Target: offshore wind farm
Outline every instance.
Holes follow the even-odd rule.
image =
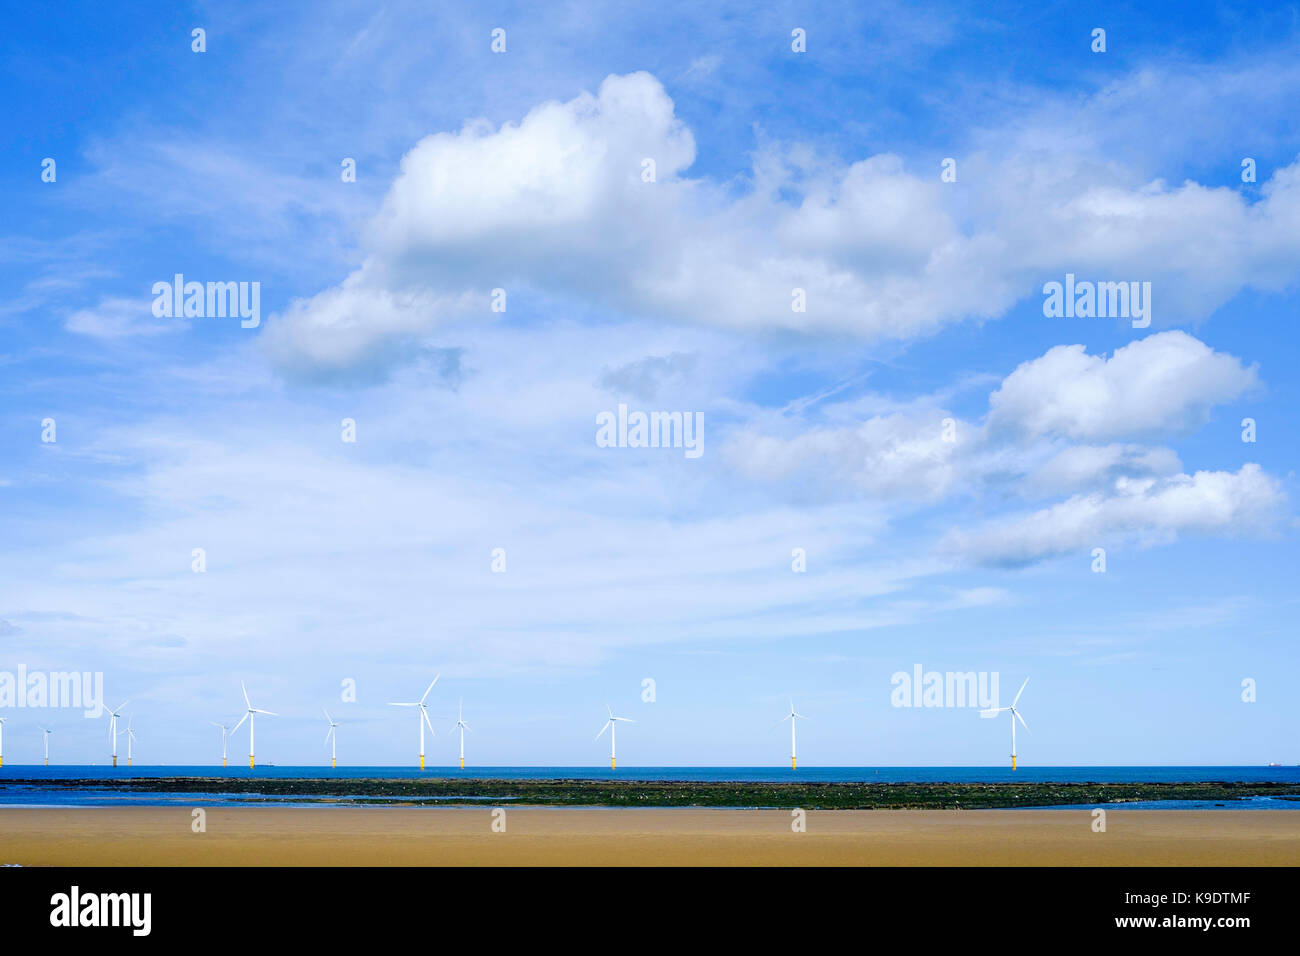
[[[457,698],[451,735],[436,737],[430,712],[440,675],[434,675],[419,700],[389,702],[416,715],[420,758],[417,767],[338,765],[338,719],[324,706],[326,766],[284,766],[256,761],[255,721],[259,715],[292,720],[292,709],[256,707],[241,680],[244,713],[234,725],[210,721],[220,732],[220,757],[214,746],[210,764],[135,765],[135,713],[107,709],[113,745],[108,766],[49,764],[50,729],[42,727],[45,765],[0,764],[0,856],[19,863],[105,864],[120,854],[119,841],[129,841],[136,862],[174,865],[231,863],[342,865],[443,863],[635,864],[644,851],[678,864],[777,862],[791,865],[897,861],[945,863],[1003,852],[1011,832],[1018,849],[1004,859],[1017,864],[1098,863],[1097,844],[1078,844],[1076,816],[1112,813],[1123,837],[1099,845],[1113,866],[1150,859],[1280,866],[1300,850],[1300,767],[1026,767],[1019,764],[1015,734],[1027,677],[1009,705],[982,708],[980,718],[1008,714],[1013,736],[1010,766],[800,766],[796,724],[808,720],[789,695],[781,725],[790,724],[790,766],[619,766],[616,739],[618,724],[652,727],[616,712],[609,703],[594,744],[609,738],[609,766],[466,766],[464,697]],[[223,820],[220,837],[197,847],[177,840],[173,820],[177,812]],[[813,813],[820,838],[794,844],[769,842],[784,825],[780,813],[790,813],[799,827]],[[507,818],[536,836],[527,852],[491,840]],[[227,741],[248,721],[249,765],[228,767]],[[428,764],[425,730],[434,741],[448,740],[445,752]],[[295,851],[277,849],[264,838],[268,832],[295,839]],[[490,813],[491,829],[472,827],[466,814]],[[126,767],[117,765],[117,737],[126,738]],[[42,835],[55,832],[78,838],[51,844]],[[403,850],[379,850],[396,838]]]
[[[418,761],[415,772],[366,763],[363,754],[354,767],[338,767],[338,722],[327,707],[320,708],[327,727],[324,739],[332,779],[374,779],[387,774],[417,778],[451,768],[460,779],[620,779],[634,781],[758,782],[887,783],[949,782],[953,783],[1076,782],[1173,784],[1233,782],[1285,783],[1295,779],[1300,767],[1271,762],[1266,765],[1207,769],[1173,766],[1024,768],[1018,761],[1016,724],[1029,731],[1018,705],[1031,679],[1026,676],[1009,705],[981,708],[977,716],[988,719],[1007,713],[1011,731],[1010,770],[993,766],[971,766],[902,768],[895,766],[853,768],[799,765],[797,723],[810,719],[796,709],[793,697],[788,697],[787,712],[775,726],[790,725],[790,765],[788,770],[718,766],[619,767],[617,757],[617,726],[638,723],[635,719],[615,714],[611,704],[604,705],[606,716],[594,740],[609,736],[609,770],[580,766],[482,767],[465,772],[465,734],[472,732],[464,714],[464,697],[458,699],[451,731],[458,748],[456,767],[426,766],[426,732],[436,738],[429,707],[441,675],[435,674],[418,701],[389,702],[388,706],[414,709],[417,723]],[[280,712],[254,707],[244,681],[240,682],[244,714],[232,725],[218,721],[207,722],[220,731],[220,779],[234,779],[257,772],[255,729],[256,716],[281,716]],[[70,770],[91,768],[107,780],[118,779],[118,739],[126,738],[128,768],[146,779],[171,775],[161,763],[135,768],[135,714],[126,714],[127,700],[115,708],[102,708],[109,722],[110,766],[101,770],[92,765],[69,764],[40,779],[66,779]],[[228,742],[246,721],[249,725],[249,761],[247,771],[228,767]],[[263,764],[257,777],[271,779],[307,779],[324,770],[305,766],[281,767]],[[204,763],[179,762],[186,778],[206,776]],[[50,767],[50,728],[34,726],[42,734],[44,766]],[[0,715],[0,769],[4,769],[4,729],[11,719]],[[11,761],[8,769],[16,770],[28,765]],[[125,715],[126,726],[118,726]]]
[[[1030,680],[1026,676],[1010,705],[988,707],[978,712],[985,719],[1007,713],[1012,727],[1011,767],[799,767],[796,724],[808,718],[796,709],[792,696],[779,726],[790,723],[790,767],[618,767],[616,737],[618,725],[638,723],[605,705],[606,717],[594,740],[609,736],[609,768],[570,766],[483,766],[466,771],[464,699],[456,701],[457,766],[426,765],[426,729],[435,736],[429,708],[440,675],[435,675],[418,701],[393,702],[389,705],[415,710],[420,758],[417,769],[364,765],[338,767],[337,720],[323,706],[329,767],[257,765],[253,727],[256,717],[280,714],[255,706],[241,680],[244,713],[234,725],[210,721],[220,732],[220,767],[202,764],[134,766],[134,713],[118,728],[126,703],[107,711],[113,743],[110,766],[49,765],[49,729],[43,727],[44,767],[16,764],[0,769],[0,806],[32,804],[73,806],[168,805],[180,800],[200,805],[222,805],[443,806],[501,800],[517,805],[596,806],[685,806],[734,807],[800,805],[827,809],[956,808],[1029,808],[1093,803],[1122,805],[1127,809],[1300,809],[1300,767],[1021,767],[1016,759],[1015,724],[1026,726],[1017,706]],[[250,724],[248,769],[227,766],[227,742],[246,720]],[[117,738],[126,737],[127,767],[117,765]]]

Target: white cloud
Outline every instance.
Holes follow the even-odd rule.
[[[1164,476],[1178,473],[1182,467],[1178,455],[1169,448],[1150,448],[1142,445],[1113,443],[1105,446],[1085,445],[1067,447],[1033,468],[1018,485],[1022,493],[1032,497],[1039,497],[1065,492],[1074,492],[1112,483],[1119,476]]]
[[[127,337],[156,335],[188,328],[189,324],[185,319],[175,318],[160,320],[153,316],[150,299],[103,298],[96,306],[75,311],[66,318],[65,327],[68,331],[100,339],[114,339]]]
[[[396,353],[390,343],[428,332],[457,313],[443,302],[486,301],[491,288],[534,289],[635,315],[719,324],[731,328],[845,333],[864,339],[910,339],[962,319],[996,317],[1068,270],[1084,278],[1152,281],[1156,326],[1206,315],[1245,285],[1275,289],[1295,280],[1300,253],[1300,164],[1277,170],[1252,204],[1234,189],[1148,180],[1098,157],[978,155],[960,167],[961,196],[933,170],[911,171],[901,157],[881,153],[844,166],[797,147],[758,150],[749,193],[737,198],[726,187],[684,177],[695,158],[695,142],[657,78],[640,73],[606,78],[597,94],[541,104],[516,123],[471,122],[458,132],[427,136],[410,151],[364,236],[369,258],[342,286],[296,303],[269,323],[270,340],[277,356],[337,368]],[[395,316],[384,295],[428,297],[436,307]],[[791,293],[796,286],[807,291],[807,312],[791,311]],[[656,182],[641,180],[646,158],[656,163]]]
[[[1124,509],[1138,502],[1178,502],[1184,510],[1169,527],[1215,527],[1216,497],[1181,493],[1182,463],[1174,449],[1133,443],[1073,444],[1076,440],[1183,428],[1204,418],[1210,405],[1258,384],[1255,370],[1179,331],[1157,334],[1118,350],[1112,358],[1086,355],[1081,346],[1059,346],[1013,370],[990,396],[991,413],[985,423],[959,421],[932,396],[872,414],[883,398],[869,395],[806,409],[795,402],[780,416],[758,414],[731,434],[723,448],[725,460],[740,473],[764,482],[780,483],[807,498],[878,498],[919,507],[1010,492],[1029,499],[1077,495],[1030,521],[1041,535],[1060,535],[1079,522],[1093,532],[1127,520]],[[1024,548],[1025,556],[1006,559],[1011,563],[1056,553],[1056,545]],[[955,441],[944,441],[943,421],[953,417]],[[1210,489],[1216,473],[1198,472],[1195,481]],[[1238,480],[1243,492],[1254,487],[1249,475]],[[979,542],[958,549],[980,555]],[[1020,540],[1033,541],[1031,532],[1016,530]],[[831,424],[811,424],[811,415]]]
[[[1167,478],[1117,479],[1111,492],[1080,495],[1028,515],[989,523],[975,532],[955,531],[942,543],[949,552],[979,563],[1014,566],[1073,551],[1085,552],[1094,547],[1133,539],[1144,545],[1173,540],[1183,534],[1242,534],[1264,532],[1284,500],[1280,485],[1252,462],[1236,472],[1204,471]]]
[[[926,413],[894,414],[872,417],[852,427],[812,429],[787,439],[745,431],[736,434],[723,451],[727,458],[743,475],[771,481],[793,479],[806,483],[882,498],[934,499],[949,493],[961,475],[956,443],[943,440],[943,413]],[[966,429],[965,423],[957,423],[957,429]]]
[[[990,427],[1015,429],[1032,436],[1059,435],[1075,439],[1094,440],[1180,428],[1204,420],[1211,406],[1234,399],[1258,383],[1255,366],[1245,367],[1233,356],[1217,352],[1181,330],[1155,334],[1118,349],[1110,359],[1087,355],[1083,345],[1057,346],[1042,356],[1020,365],[990,398]]]
[[[341,370],[363,374],[374,373],[397,362],[403,345],[414,335],[430,330],[439,317],[463,314],[472,307],[473,297],[467,293],[459,296],[437,295],[427,290],[411,289],[394,292],[382,287],[363,287],[356,273],[338,287],[328,289],[309,300],[295,300],[284,313],[281,320],[268,330],[267,347],[285,370],[305,377]]]

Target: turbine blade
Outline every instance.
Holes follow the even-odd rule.
[[[229,733],[232,733],[240,728],[243,722],[249,717],[249,713],[247,711],[234,726]]]
[[[1014,708],[1018,702],[1025,688],[1029,681],[1029,676],[1025,680],[1022,684],[1013,701],[1011,706]]]
[[[426,690],[425,694],[421,697],[420,703],[423,704],[426,700],[434,686],[437,682],[440,676],[437,674]]]
[[[601,731],[596,735],[595,739],[600,739],[603,734],[612,724],[612,720],[608,720],[602,727]]]
[[[254,713],[259,713],[267,715],[279,715],[274,712],[258,709],[253,709]]]
[[[250,701],[243,681],[241,679],[241,689],[243,693],[246,703],[247,708],[251,710],[251,701]]]
[[[1013,711],[1015,718],[1019,720],[1021,724],[1027,732],[1031,732],[1032,733],[1018,711]]]
[[[1002,707],[1004,708],[994,708],[982,710],[979,713],[981,718],[991,718],[1004,711],[1010,708]]]
[[[389,702],[388,706],[416,707],[420,704],[413,702]]]
[[[431,735],[436,735],[434,728],[425,709],[421,706],[420,712],[425,724],[428,728]]]
[[[328,713],[327,709],[323,708],[323,712],[327,720],[333,725],[332,719]]]
[[[328,744],[331,736],[334,731],[332,726],[327,732],[325,736],[324,743]]]

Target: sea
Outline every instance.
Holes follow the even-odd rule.
[[[250,792],[194,794],[150,791],[146,787],[124,792],[88,784],[82,787],[53,787],[13,782],[69,780],[103,781],[173,777],[293,779],[393,779],[444,778],[515,780],[654,780],[692,782],[723,782],[1026,783],[1265,782],[1295,784],[1295,795],[1300,795],[1300,766],[1123,766],[1023,767],[1013,772],[1009,767],[802,767],[795,771],[782,767],[630,767],[624,768],[524,766],[459,768],[430,766],[423,770],[392,766],[330,767],[260,765],[251,771],[245,766],[181,765],[121,767],[63,765],[6,765],[0,769],[0,805],[29,807],[200,806],[237,805],[258,797],[260,805],[295,805],[294,796],[264,796]],[[1300,800],[1259,797],[1225,801],[1156,800],[1122,804],[1124,809],[1300,809]]]

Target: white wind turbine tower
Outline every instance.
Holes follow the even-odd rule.
[[[222,766],[227,767],[227,740],[228,736],[232,731],[224,725],[219,723],[209,721],[211,725],[219,727],[222,732]]]
[[[985,709],[980,711],[980,717],[985,718],[992,718],[1002,712],[1010,712],[1011,716],[1012,749],[1011,754],[1011,767],[1013,771],[1017,769],[1016,738],[1016,723],[1018,719],[1028,732],[1028,727],[1016,706],[1029,680],[1028,676],[1013,699],[1012,705],[1005,707]]]
[[[132,728],[133,715],[128,718],[128,723],[127,727],[124,731],[120,731],[118,735],[123,735],[127,736],[128,742],[128,767],[132,766],[132,747],[135,737]]]
[[[0,717],[0,767],[3,767],[3,726],[7,718],[3,717]]]
[[[129,701],[124,701],[117,709],[109,711],[110,726],[109,730],[112,747],[112,766],[117,767],[117,739],[119,735],[117,728],[117,721],[122,710]]]
[[[336,768],[336,730],[338,723],[333,721],[328,712],[323,708],[324,715],[329,724],[329,728],[324,742],[331,745],[331,764],[332,768]]]
[[[247,710],[230,732],[232,735],[245,720],[249,720],[250,728],[250,748],[249,761],[250,769],[254,769],[255,765],[254,750],[254,722],[256,714],[275,715],[275,713],[259,709],[253,708],[244,684],[241,680],[241,688],[246,702]]]
[[[608,720],[597,735],[595,739],[599,739],[607,728],[611,733],[611,770],[616,769],[616,752],[615,748],[616,742],[616,722],[636,722],[632,719],[628,718],[617,717],[612,714],[612,710],[607,704]]]
[[[441,675],[436,675],[418,702],[390,702],[389,706],[414,707],[418,708],[419,719],[418,720],[420,740],[419,766],[422,771],[425,765],[425,742],[424,731],[427,724],[430,735],[436,735],[427,713],[425,703],[432,689]]]
[[[797,719],[810,719],[802,715],[797,713],[794,708],[792,699],[791,698],[789,714],[780,722],[787,720],[791,721],[791,758],[792,770],[797,769],[796,746],[796,732],[795,727]]]
[[[470,729],[467,723],[463,721],[463,699],[461,699],[458,708],[458,719],[452,730],[459,729],[460,733],[460,769],[464,770],[464,735],[466,731]]]
[[[44,728],[37,728],[41,730],[44,736],[44,758],[45,766],[49,767],[49,736],[52,732],[51,730]]]

